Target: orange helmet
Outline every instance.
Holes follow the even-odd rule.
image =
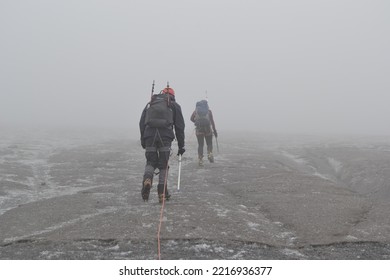
[[[162,92],[162,93],[167,94],[169,94],[175,96],[175,93],[173,89],[169,87],[167,87],[163,89]]]

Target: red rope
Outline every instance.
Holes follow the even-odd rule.
[[[165,197],[167,186],[167,182],[169,166],[168,167],[169,159],[168,157],[166,168],[166,171],[164,183],[163,196],[163,200],[160,212],[159,224],[157,233],[158,253],[158,260],[161,260],[161,241],[160,243],[161,228],[163,219],[163,215],[165,203]]]

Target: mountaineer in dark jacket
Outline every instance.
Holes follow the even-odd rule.
[[[167,87],[158,94],[153,95],[151,100],[143,110],[139,124],[141,136],[141,145],[145,150],[146,164],[143,178],[141,194],[144,201],[148,201],[150,190],[153,184],[153,177],[155,169],[159,168],[159,179],[157,188],[160,204],[164,199],[168,200],[170,197],[167,186],[168,165],[171,149],[172,142],[176,137],[178,144],[178,154],[182,155],[185,151],[185,134],[184,136],[185,124],[180,105],[175,100],[175,93],[172,88]]]
[[[206,142],[207,148],[207,152],[208,160],[212,163],[214,162],[213,149],[213,134],[217,139],[218,136],[212,112],[209,108],[207,100],[202,100],[197,102],[195,111],[191,114],[190,120],[195,124],[197,141],[198,141],[198,158],[199,166],[203,166],[203,158],[204,142]]]

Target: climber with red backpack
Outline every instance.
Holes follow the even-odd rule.
[[[198,102],[197,101],[195,110],[192,114],[190,119],[195,125],[196,135],[198,143],[198,160],[199,166],[203,166],[203,158],[204,142],[206,141],[208,160],[212,163],[214,162],[213,149],[213,145],[212,141],[213,135],[217,138],[218,136],[212,112],[209,108],[207,100],[202,100]]]
[[[153,184],[153,178],[155,169],[159,169],[159,178],[157,188],[160,203],[170,198],[167,185],[167,177],[169,168],[168,163],[171,151],[171,145],[176,136],[178,144],[178,155],[182,155],[185,151],[184,145],[185,135],[184,136],[185,124],[180,105],[175,100],[175,91],[167,85],[159,94],[153,94],[154,82],[153,83],[151,101],[147,104],[142,113],[139,124],[141,136],[141,145],[145,150],[146,164],[143,178],[141,194],[144,201],[148,201],[151,188]]]

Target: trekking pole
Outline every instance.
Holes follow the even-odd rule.
[[[151,94],[151,99],[154,93],[155,80],[153,80]]]
[[[183,155],[179,154],[179,166],[178,175],[178,179],[177,188],[179,192],[180,190],[180,186],[181,170],[182,156]]]
[[[219,150],[218,139],[219,138],[215,137],[216,141],[217,149],[218,154],[219,154]]]

